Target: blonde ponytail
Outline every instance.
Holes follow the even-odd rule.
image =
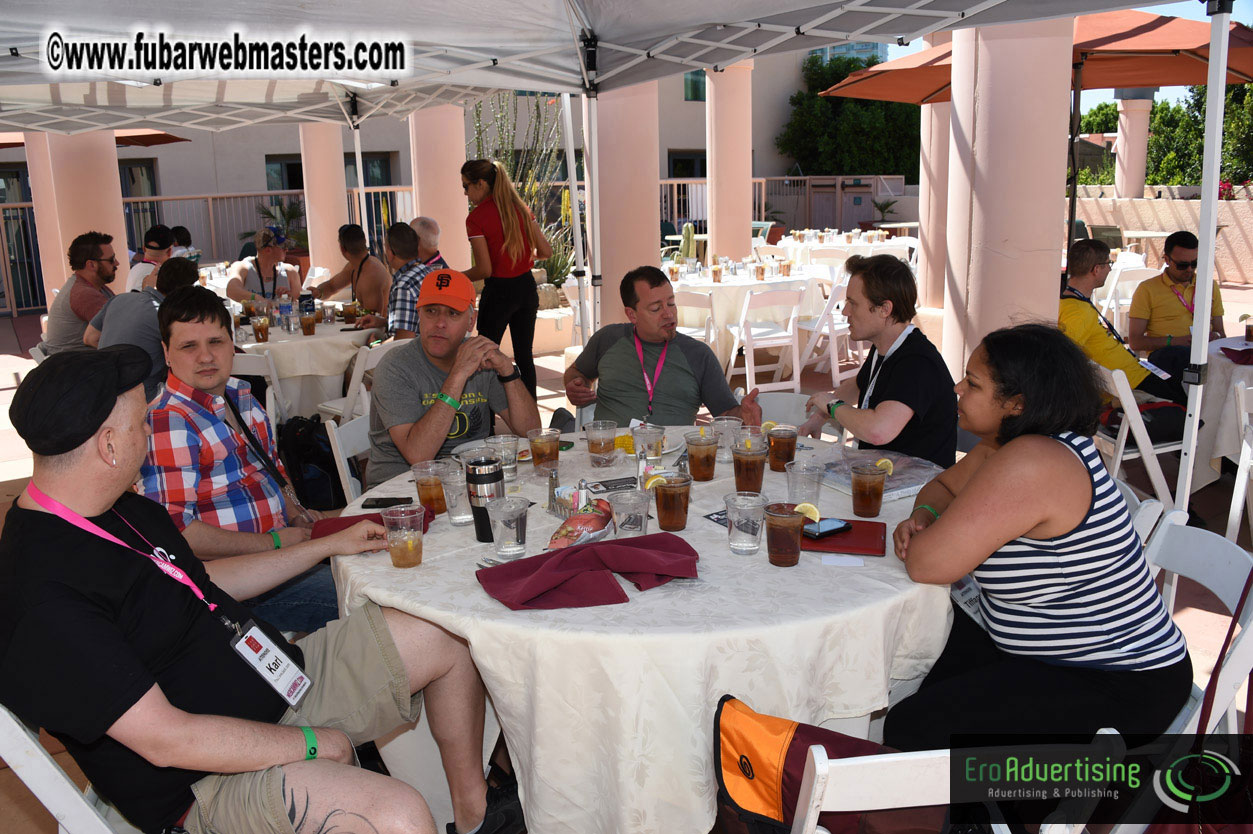
[[[526,260],[531,254],[535,246],[532,236],[529,222],[530,212],[513,185],[503,164],[497,161],[491,162],[495,170],[494,183],[490,184],[493,199],[500,215],[504,237],[504,254],[514,262]]]

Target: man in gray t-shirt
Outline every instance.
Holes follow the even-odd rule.
[[[626,274],[619,289],[629,324],[609,324],[595,333],[564,377],[568,400],[578,407],[596,402],[595,419],[615,420],[623,428],[633,419],[660,425],[692,425],[702,404],[713,416],[739,416],[748,426],[761,424],[756,388],[737,404],[726,381],[721,365],[707,344],[678,333],[674,293],[668,278],[656,267],[640,267]],[[596,392],[591,391],[591,381],[598,380]]]
[[[370,485],[376,485],[407,470],[413,463],[448,455],[457,445],[491,435],[495,415],[499,415],[516,436],[540,427],[538,408],[509,357],[503,354],[496,343],[482,336],[467,338],[475,323],[473,284],[461,273],[443,268],[426,275],[417,303],[420,328],[418,337],[389,352],[375,369],[370,414],[370,454],[366,477]]]

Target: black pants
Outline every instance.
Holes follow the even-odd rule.
[[[534,399],[537,388],[533,351],[535,327],[539,305],[537,288],[531,273],[527,272],[519,276],[510,278],[490,277],[486,279],[481,298],[478,320],[478,332],[501,345],[506,328],[510,331],[513,349],[513,357],[526,387]]]
[[[1187,392],[1178,375],[1172,375],[1169,380],[1164,380],[1150,372],[1135,388],[1158,398],[1169,400],[1185,407],[1187,403]]]
[[[1161,734],[1186,702],[1192,686],[1192,669],[1189,657],[1167,668],[1145,671],[1108,671],[1055,665],[1002,651],[985,631],[958,607],[954,605],[954,624],[944,650],[917,693],[893,707],[885,718],[884,743],[902,751],[950,748],[951,736],[959,734],[1069,734],[1092,735],[1099,729],[1110,726],[1123,734]]]
[[[1150,353],[1149,361],[1169,374],[1175,379],[1181,379],[1184,372],[1190,362],[1191,346],[1173,345],[1172,346],[1160,348]]]

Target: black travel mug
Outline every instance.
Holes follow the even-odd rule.
[[[472,512],[477,540],[481,542],[492,542],[493,538],[487,508],[487,504],[491,499],[504,496],[504,474],[499,457],[493,456],[474,457],[466,463],[466,478],[468,494]]]

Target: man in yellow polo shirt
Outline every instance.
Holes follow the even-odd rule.
[[[1129,312],[1129,344],[1134,351],[1150,351],[1149,361],[1176,377],[1181,375],[1189,360],[1194,297],[1199,244],[1197,237],[1189,231],[1176,231],[1165,240],[1164,249],[1165,269],[1159,276],[1143,281],[1135,290]],[[1217,281],[1214,281],[1208,336],[1210,340],[1225,337],[1222,319],[1223,307]]]
[[[1112,323],[1103,316],[1091,300],[1091,294],[1107,280],[1112,267],[1109,245],[1094,239],[1078,240],[1069,250],[1067,260],[1067,282],[1059,303],[1059,327],[1094,362],[1108,369],[1124,371],[1131,386],[1154,396],[1183,404],[1187,394],[1177,376],[1163,379],[1142,364],[1128,347]]]

